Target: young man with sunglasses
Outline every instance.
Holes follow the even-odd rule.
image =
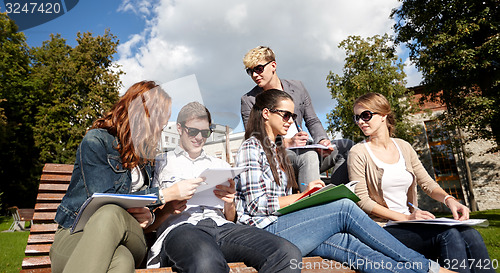
[[[247,74],[252,78],[256,85],[253,89],[241,97],[241,114],[244,126],[246,126],[250,112],[255,102],[255,96],[264,91],[272,89],[282,90],[291,95],[294,101],[295,105],[294,111],[296,115],[295,126],[291,126],[286,136],[282,136],[286,147],[304,146],[308,143],[309,135],[301,129],[303,120],[307,128],[310,133],[314,143],[321,144],[327,146],[334,144],[333,150],[323,150],[315,151],[299,149],[295,152],[289,151],[288,154],[295,168],[299,185],[302,190],[306,189],[309,182],[320,179],[320,173],[333,167],[333,171],[330,182],[336,184],[348,183],[347,164],[347,155],[350,148],[355,144],[352,140],[344,139],[330,141],[321,123],[314,110],[308,91],[300,81],[281,79],[276,75],[277,65],[274,52],[269,47],[259,46],[249,51],[243,59]]]
[[[261,272],[299,272],[299,269],[292,269],[289,262],[293,259],[301,260],[301,253],[294,245],[285,240],[266,231],[250,226],[235,224],[236,214],[234,199],[236,190],[234,181],[229,179],[229,186],[219,185],[214,191],[214,195],[224,201],[223,209],[210,206],[187,204],[185,210],[166,219],[157,231],[157,239],[150,251],[148,261],[148,267],[158,267],[171,266],[180,272],[229,272],[228,262],[243,262]],[[156,159],[155,178],[153,184],[158,183],[160,187],[169,187],[181,180],[197,178],[201,172],[208,168],[229,168],[229,164],[217,158],[208,155],[203,151],[203,147],[211,132],[211,115],[207,108],[197,102],[191,102],[180,110],[177,120],[177,128],[180,135],[179,145],[173,150]]]

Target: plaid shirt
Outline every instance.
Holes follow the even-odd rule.
[[[270,166],[263,148],[260,142],[256,138],[252,137],[243,142],[237,154],[236,165],[239,167],[249,167],[249,169],[241,174],[235,179],[237,192],[236,195],[238,222],[245,224],[255,226],[259,228],[264,228],[276,220],[278,216],[272,215],[280,208],[278,198],[282,196],[290,195],[292,190],[286,188],[287,182],[286,174],[278,167],[278,172],[280,179],[280,186],[275,181]],[[274,152],[277,144],[273,143],[271,148]],[[279,164],[275,156],[276,164]]]

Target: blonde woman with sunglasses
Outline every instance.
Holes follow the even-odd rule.
[[[416,152],[409,143],[401,139],[393,138],[395,121],[389,102],[384,96],[378,93],[368,93],[359,97],[354,104],[354,121],[368,138],[351,149],[348,159],[349,177],[351,181],[359,181],[356,186],[355,191],[361,200],[358,205],[376,221],[383,226],[390,220],[397,221],[401,220],[430,219],[436,218],[432,213],[417,208],[417,184],[421,187],[426,194],[450,208],[454,218],[458,220],[465,220],[469,218],[469,209],[443,190],[429,175],[419,160]],[[406,224],[388,227],[384,228],[407,246],[423,254],[428,258],[437,259],[443,267],[461,272],[495,272],[487,251],[481,236],[475,229],[468,227],[453,227],[433,225]]]
[[[293,170],[284,147],[274,142],[276,136],[285,134],[293,123],[294,113],[294,103],[292,97],[285,92],[278,90],[269,90],[257,95],[245,132],[245,140],[237,153],[237,166],[250,168],[236,178],[237,222],[264,229],[288,240],[299,248],[303,256],[313,255],[335,260],[362,272],[438,272],[440,269],[438,264],[427,259],[422,255],[406,247],[373,221],[351,200],[345,199],[307,208],[280,216],[275,215],[277,210],[297,200],[302,194],[292,192],[297,186]],[[309,184],[309,189],[325,186],[318,182]]]

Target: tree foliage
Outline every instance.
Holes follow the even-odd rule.
[[[34,90],[37,94],[35,103],[38,111],[34,126],[35,144],[40,150],[40,161],[47,162],[73,164],[75,152],[81,139],[94,120],[101,116],[118,98],[118,89],[120,85],[119,76],[122,72],[112,63],[113,55],[116,51],[117,43],[114,36],[107,31],[104,36],[92,37],[90,33],[78,34],[77,39],[78,45],[73,48],[67,45],[65,40],[58,35],[52,35],[51,40],[44,42],[42,46],[31,50],[33,69],[30,82],[34,85]]]
[[[397,34],[396,43],[406,43],[410,51],[410,59],[415,62],[418,69],[422,72],[428,98],[447,104],[448,110],[443,116],[447,124],[464,128],[468,131],[471,140],[479,138],[494,140],[497,144],[496,150],[500,147],[500,88],[500,0],[483,0],[479,1],[467,0],[400,0],[402,4],[399,9],[394,9],[391,16],[396,19],[395,30]]]
[[[405,87],[405,79],[406,75],[403,70],[404,64],[395,53],[391,38],[387,34],[383,36],[378,35],[364,39],[358,36],[350,36],[338,46],[346,51],[346,56],[342,76],[330,72],[327,78],[327,86],[330,90],[332,97],[339,103],[327,116],[328,129],[329,133],[341,132],[344,137],[352,139],[357,142],[364,138],[361,132],[353,120],[353,104],[356,98],[368,92],[377,92],[386,96],[391,104],[396,118],[396,133],[400,138],[411,139],[414,129],[405,117],[418,109],[410,100],[405,99],[405,96],[410,96]]]
[[[0,13],[0,176],[3,180],[0,184],[0,194],[4,192],[0,206],[0,210],[13,205],[28,207],[33,206],[36,198],[38,181],[43,163],[73,163],[77,147],[92,122],[110,108],[118,98],[118,89],[122,86],[118,76],[122,73],[112,60],[118,44],[117,38],[107,31],[101,36],[94,36],[90,33],[78,33],[76,47],[70,47],[60,35],[52,35],[50,40],[44,42],[41,47],[31,48],[27,47],[25,35],[19,32],[16,25],[6,14]]]
[[[0,108],[2,109],[0,129],[0,176],[2,180],[0,184],[0,193],[8,193],[2,195],[1,211],[7,206],[15,204],[16,200],[22,200],[23,193],[36,191],[37,182],[35,178],[37,167],[37,151],[34,147],[33,133],[30,123],[25,120],[31,113],[25,102],[29,90],[25,85],[30,68],[28,48],[24,34],[19,32],[16,24],[4,13],[0,13]],[[31,194],[34,200],[35,195]]]

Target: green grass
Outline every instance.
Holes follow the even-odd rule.
[[[17,231],[15,232],[0,232],[0,272],[5,273],[17,273],[21,270],[21,266],[28,237],[29,233],[28,231],[21,232]],[[12,216],[0,216],[0,231],[8,230],[12,222]]]
[[[0,232],[0,273],[16,273],[20,271],[29,232]],[[497,259],[500,263],[500,209],[492,210],[471,213],[471,218],[486,218],[489,222],[489,226],[485,228],[479,227],[477,229],[481,234],[488,249],[491,259]],[[0,231],[8,230],[12,222],[12,216],[0,216]],[[436,215],[442,217],[451,217],[451,215]],[[496,270],[500,273],[500,268]]]
[[[497,259],[500,263],[500,240],[499,242],[500,236],[500,209],[493,210],[483,211],[471,213],[471,218],[477,218],[488,219],[489,223],[489,226],[484,228],[478,227],[477,229],[481,234],[486,245],[491,259]],[[499,269],[496,270],[499,272]]]

